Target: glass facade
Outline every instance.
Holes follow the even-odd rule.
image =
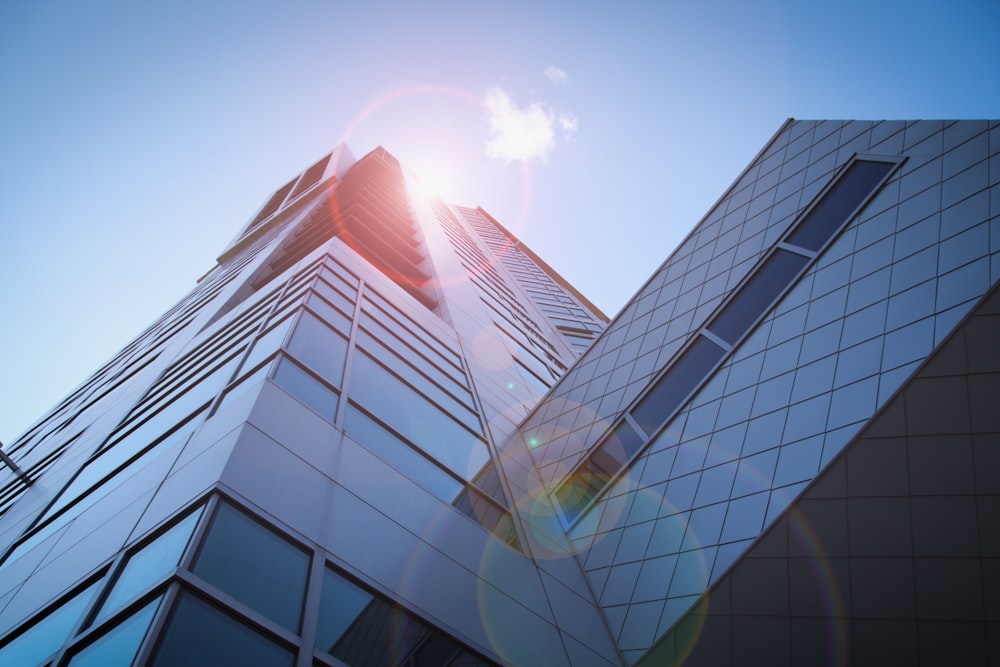
[[[6,449],[21,471],[0,467],[0,663],[32,665],[491,665],[823,664],[997,662],[994,614],[1000,430],[993,407],[1000,388],[996,284],[1000,275],[1000,124],[988,121],[847,122],[789,120],[612,322],[486,212],[416,195],[399,163],[381,147],[358,160],[342,145],[271,194],[199,285]]]

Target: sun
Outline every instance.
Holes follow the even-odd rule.
[[[413,177],[412,182],[415,188],[425,197],[439,197],[447,201],[455,193],[456,179],[451,169],[433,161],[425,161],[412,166]]]

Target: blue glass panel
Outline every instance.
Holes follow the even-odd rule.
[[[252,368],[269,356],[278,350],[281,346],[289,330],[293,321],[292,317],[287,317],[283,321],[271,328],[259,337],[249,354],[243,365],[244,369]]]
[[[661,514],[668,514],[692,508],[693,501],[700,477],[700,473],[693,473],[672,479],[668,484],[661,508]]]
[[[78,653],[69,662],[69,667],[130,667],[140,647],[161,600],[158,598],[149,603]]]
[[[339,386],[342,380],[343,368],[347,350],[347,339],[331,329],[306,310],[300,318],[285,348],[293,356],[334,386]]]
[[[0,664],[29,666],[38,664],[59,649],[66,640],[99,586],[95,583],[77,594],[49,613],[40,621],[24,632],[0,650]]]
[[[725,464],[703,470],[697,493],[693,506],[698,507],[723,501],[729,498],[737,468],[738,462],[732,461]]]
[[[766,490],[758,493],[733,500],[729,504],[724,525],[720,539],[721,542],[729,542],[739,540],[756,538],[760,534],[770,495]]]
[[[879,377],[875,376],[841,388],[834,391],[830,406],[828,425],[831,429],[868,418],[873,413],[877,396]]]
[[[477,472],[489,459],[485,444],[425,397],[413,389],[366,354],[360,351],[354,355],[350,389],[351,397],[377,417],[450,469],[464,478]]]
[[[711,442],[705,462],[705,466],[711,466],[737,459],[741,452],[748,423],[743,422],[716,432],[710,438]]]
[[[645,442],[645,439],[627,422],[623,420],[618,423],[605,441],[602,447],[614,453],[616,458],[620,457],[623,463],[631,458]]]
[[[259,387],[268,374],[271,367],[269,363],[266,363],[234,382],[227,390],[216,406],[216,412],[224,406],[231,403],[251,389]]]
[[[892,169],[894,164],[890,163],[859,160],[853,163],[834,185],[798,224],[796,228],[786,239],[788,243],[817,252],[846,223],[848,218],[873,192],[875,188]]]
[[[775,299],[794,279],[808,262],[809,258],[777,248],[758,268],[753,275],[708,326],[710,331],[731,344],[735,344],[751,326],[768,310]]]
[[[718,542],[726,512],[727,503],[718,503],[718,504],[697,509],[692,512],[681,548],[683,550],[693,549],[717,544]]]
[[[774,480],[774,486],[781,486],[805,480],[811,480],[816,474],[819,467],[821,453],[824,438],[822,434],[793,444],[785,445],[780,448],[777,467]]]
[[[716,422],[716,428],[725,428],[743,421],[749,418],[755,395],[755,390],[752,386],[727,396],[722,400]]]
[[[882,351],[882,339],[876,338],[850,348],[842,349],[838,356],[835,380],[835,386],[839,387],[878,373],[881,365]]]
[[[668,419],[695,388],[700,385],[712,368],[726,354],[723,349],[703,336],[697,336],[694,343],[675,361],[664,376],[656,382],[646,395],[632,410],[632,415],[640,426],[648,433],[654,433]]]
[[[107,597],[103,603],[95,621],[105,617],[117,609],[124,603],[143,591],[176,567],[188,543],[191,534],[202,512],[201,507],[129,558],[125,566]]]
[[[295,661],[292,652],[268,639],[257,631],[186,591],[181,596],[150,665],[161,667],[175,667],[181,665],[210,665],[214,667],[291,667]]]
[[[249,517],[227,504],[221,504],[193,568],[195,574],[294,632],[298,629],[309,559],[307,554]]]
[[[325,323],[331,326],[347,336],[350,331],[351,319],[318,295],[314,294],[309,296],[306,302],[307,307]]]
[[[717,547],[713,546],[706,548],[682,553],[679,557],[669,591],[669,596],[674,597],[686,595],[701,594],[704,590],[708,582],[708,578],[713,565]]]
[[[787,410],[778,410],[753,419],[749,422],[742,452],[743,457],[777,446],[781,441]]]
[[[687,524],[689,512],[684,512],[661,518],[656,521],[647,552],[647,558],[676,553],[679,549]]]
[[[464,489],[464,484],[453,477],[401,439],[373,420],[353,405],[348,405],[344,426],[345,432],[407,476],[437,496],[452,503]]]
[[[358,345],[367,351],[383,365],[404,380],[418,391],[425,395],[466,426],[477,433],[481,432],[481,425],[477,415],[472,408],[473,403],[471,395],[465,387],[459,384],[421,357],[406,349],[402,350],[403,355],[383,344],[364,330],[359,330],[358,335]]]
[[[755,455],[746,457],[740,460],[738,470],[730,496],[734,498],[754,493],[771,488],[779,450],[775,448]]]
[[[753,541],[749,538],[740,542],[735,542],[721,545],[718,549],[710,580],[710,584],[717,582],[734,562],[749,548]]]
[[[335,644],[352,626],[374,599],[371,594],[327,568],[324,573],[317,629],[316,644],[326,652],[331,652]]]
[[[46,512],[42,520],[53,515],[91,489],[102,479],[106,477],[138,452],[147,447],[152,441],[143,437],[149,431],[134,432],[105,450],[86,465],[60,495],[58,500]],[[185,442],[200,422],[196,419],[192,419],[156,444],[157,454],[148,453],[128,466],[137,470],[160,454],[175,445]],[[95,488],[91,493],[98,494],[89,504],[107,493]],[[114,489],[114,485],[106,482],[106,486]]]
[[[273,377],[274,382],[286,390],[328,420],[333,421],[337,410],[338,398],[335,392],[317,379],[312,376],[288,358],[280,358]]]
[[[318,625],[317,646],[345,663],[358,667],[390,665],[421,665],[456,664],[451,661],[460,648],[454,640],[434,630],[406,611],[390,604],[379,596],[369,594],[328,569],[324,578]],[[463,652],[465,659],[475,659],[470,655]],[[457,663],[462,664],[464,660],[460,656]]]
[[[680,444],[677,449],[677,454],[671,474],[672,477],[676,477],[701,469],[704,464],[707,452],[711,442],[709,438],[699,438]]]
[[[790,372],[769,380],[758,385],[751,412],[751,416],[756,417],[787,406],[791,392],[795,373]]]
[[[789,407],[784,433],[784,442],[792,442],[824,432],[830,403],[830,393],[826,393],[793,405]]]
[[[820,394],[827,392],[832,388],[837,359],[836,355],[830,355],[818,361],[802,366],[796,370],[792,394],[790,399],[793,404]]]

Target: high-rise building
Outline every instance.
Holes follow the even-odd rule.
[[[397,161],[380,148],[358,160],[341,146],[271,195],[196,288],[10,446],[0,482],[0,665],[334,665],[995,664],[1000,662],[1000,430],[996,399],[1000,391],[1000,123],[984,121],[848,122],[788,120],[637,294],[611,322],[486,212],[415,195]]]

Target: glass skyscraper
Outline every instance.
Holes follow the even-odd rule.
[[[788,120],[612,322],[489,214],[416,194],[396,159],[380,148],[357,160],[342,145],[274,192],[194,289],[10,446],[0,480],[0,665],[339,665],[988,664],[1000,662],[1000,420],[1000,295],[1000,123],[984,121],[849,122]]]

